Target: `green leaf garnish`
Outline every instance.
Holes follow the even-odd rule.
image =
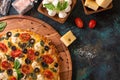
[[[21,70],[16,70],[17,74],[17,79],[19,80],[23,77],[20,71]]]
[[[7,25],[7,23],[5,22],[0,22],[0,32],[4,30]]]
[[[55,6],[51,3],[47,3],[49,4],[44,4],[44,6],[50,10],[54,10],[55,8]]]
[[[58,2],[57,6],[57,10],[61,11],[67,8],[68,4],[68,2],[66,1],[62,2]]]
[[[8,42],[8,46],[9,48],[13,45],[12,44],[11,42]]]
[[[66,9],[68,5],[68,2],[66,1],[61,1],[63,2],[59,1],[57,5],[58,6],[54,6],[52,3],[44,4],[45,7],[50,10],[54,10],[58,11],[58,12]]]
[[[20,64],[19,60],[16,59],[14,62],[14,67],[16,70],[20,68]]]
[[[17,33],[13,36],[15,37],[19,37],[20,33]]]

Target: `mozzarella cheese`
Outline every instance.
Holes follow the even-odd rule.
[[[40,68],[39,64],[35,61],[33,61],[32,66],[33,69],[37,68],[35,67]]]
[[[42,47],[39,42],[35,44],[34,47],[35,50],[40,50],[41,46]]]
[[[67,15],[67,13],[63,12],[59,12],[59,18],[65,18]]]
[[[68,6],[65,10],[65,12],[69,12],[71,10],[71,6]]]
[[[13,69],[13,76],[16,77],[17,77],[17,73],[15,69]]]
[[[11,39],[12,43],[17,43],[18,39],[17,37],[11,37],[12,41]]]
[[[67,1],[70,6],[72,4],[72,0],[64,0]]]
[[[91,9],[96,11],[99,7],[99,6],[95,1],[91,0],[86,0],[85,2],[85,6]]]
[[[69,31],[59,39],[67,46],[69,46],[72,42],[76,40],[76,38],[73,34],[72,31]]]
[[[65,18],[66,17],[68,12],[70,12],[71,8],[72,0],[43,0],[42,5],[43,3],[43,7],[45,7],[44,4],[52,3],[56,8],[58,4],[58,3],[64,1],[68,2],[68,4],[67,8],[61,11],[57,10],[49,10],[47,7],[48,14],[51,16],[56,16],[54,15],[58,14],[58,17],[61,18]]]
[[[8,80],[8,77],[6,72],[2,73],[0,73],[0,80]]]
[[[96,2],[100,7],[107,8],[110,4],[112,1],[113,0],[96,0]]]
[[[40,74],[38,75],[37,76],[37,80],[44,80],[44,77]]]
[[[57,6],[57,5],[59,1],[60,0],[53,0],[52,4],[55,6]]]
[[[0,52],[0,60],[5,61],[3,60],[7,60],[7,57],[3,54],[5,53]]]
[[[50,10],[48,10],[48,14],[51,16],[55,16],[56,15],[56,11]]]

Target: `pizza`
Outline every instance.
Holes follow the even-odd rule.
[[[0,35],[0,80],[60,80],[59,73],[58,55],[58,53],[56,49],[52,43],[51,42],[51,41],[42,36],[28,30],[16,29],[14,30],[9,31],[4,34]]]

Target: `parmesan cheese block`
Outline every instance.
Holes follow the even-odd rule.
[[[91,9],[96,11],[99,7],[99,5],[93,0],[86,0],[85,2],[85,6]]]
[[[100,7],[107,8],[110,4],[112,1],[113,0],[96,0],[96,2]]]
[[[72,31],[69,31],[59,39],[67,46],[69,46],[72,42],[76,40],[76,38],[73,34]]]

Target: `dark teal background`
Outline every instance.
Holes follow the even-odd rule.
[[[82,5],[81,0],[78,0],[76,5],[74,9],[69,17],[65,23],[63,24],[58,23],[43,15],[38,12],[37,11],[38,6],[41,2],[41,0],[38,0],[40,1],[36,4],[34,5],[36,6],[27,13],[25,15],[33,16],[34,17],[42,20],[53,26],[54,29],[58,31],[61,35],[65,34],[67,31],[72,30],[72,31],[75,35],[77,38],[77,39],[73,44],[69,46],[69,49],[71,54],[73,65],[73,80],[120,80],[120,0],[113,0],[113,8],[110,10],[95,14],[89,15],[89,16],[84,14],[84,11]],[[74,20],[76,17],[80,17],[84,22],[84,29],[80,29],[75,26],[74,21]],[[97,21],[97,25],[95,29],[89,29],[88,27],[88,23],[90,19],[94,19]],[[8,14],[9,15],[17,14],[17,12],[13,9],[12,5]],[[93,58],[87,57],[87,54],[90,53],[94,56]],[[83,55],[80,51],[81,48],[85,53]]]

